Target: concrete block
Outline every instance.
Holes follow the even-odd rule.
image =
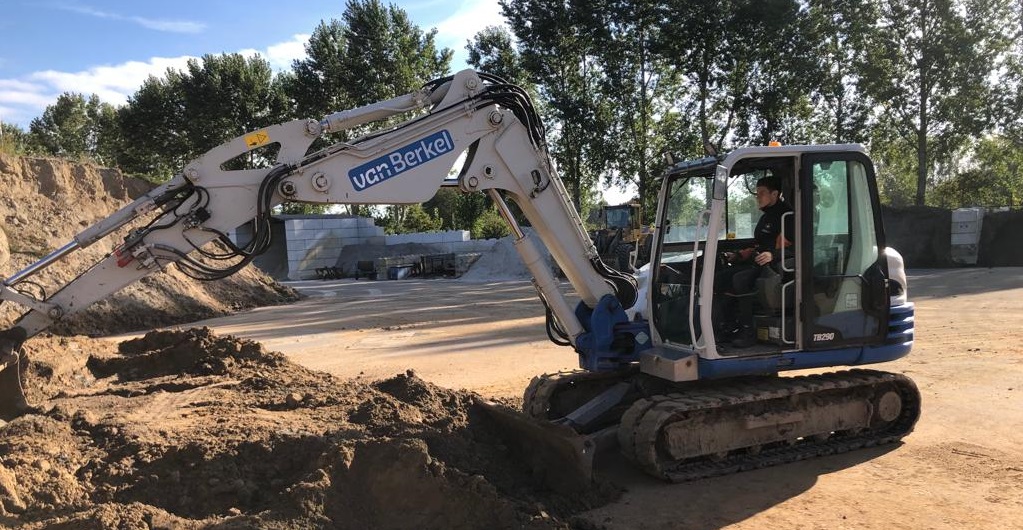
[[[339,228],[332,231],[336,237],[341,238],[356,238],[360,237],[360,230],[356,227],[349,227],[347,228]]]
[[[365,238],[365,243],[372,245],[386,245],[386,236],[382,234],[378,234]]]
[[[301,249],[303,250],[288,250],[287,254],[289,263],[294,262],[299,262],[305,259],[307,254],[307,250]]]

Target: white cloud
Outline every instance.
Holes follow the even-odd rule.
[[[131,22],[152,30],[167,32],[184,33],[200,33],[206,29],[206,24],[200,22],[173,20],[152,19],[144,17],[125,15],[103,11],[88,6],[66,5],[61,5],[57,8],[98,18],[121,21]]]
[[[64,92],[74,92],[86,94],[97,94],[102,101],[117,105],[126,103],[128,97],[151,75],[159,77],[163,76],[168,68],[183,69],[190,55],[173,58],[153,58],[146,62],[130,61],[119,65],[94,67],[85,71],[72,73],[49,70],[29,74],[28,79],[38,86],[47,86],[54,97]]]
[[[150,75],[161,78],[169,68],[184,69],[191,56],[151,58],[147,61],[131,61],[115,65],[96,66],[80,72],[65,72],[53,70],[38,71],[17,79],[0,79],[0,116],[5,122],[14,123],[26,128],[33,117],[41,115],[47,105],[53,104],[61,93],[72,92],[88,95],[96,94],[101,101],[122,106]],[[290,68],[292,61],[305,56],[304,45],[310,36],[305,34],[295,34],[290,41],[270,45],[264,51],[252,49],[239,51],[244,55],[259,54],[266,58],[273,68],[283,70]]]
[[[292,36],[292,40],[268,46],[265,51],[261,51],[254,49],[247,49],[237,52],[245,56],[258,55],[263,56],[270,64],[273,69],[280,71],[290,69],[294,60],[301,59],[306,57],[305,46],[311,36],[308,34],[297,34]]]
[[[436,38],[438,45],[451,48],[454,52],[453,69],[458,71],[465,66],[465,58],[467,54],[465,47],[466,43],[477,33],[488,26],[505,26],[505,20],[501,13],[501,8],[497,0],[467,0],[462,3],[456,12],[436,24],[437,34]]]

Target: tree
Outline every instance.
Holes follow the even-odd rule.
[[[866,142],[870,135],[869,125],[871,104],[859,88],[861,76],[855,65],[863,64],[868,32],[872,19],[872,4],[853,0],[813,0],[809,5],[810,42],[815,46],[813,56],[818,58],[817,66],[819,83],[813,87],[812,99],[817,109],[814,118],[818,123],[818,137],[813,139],[829,143],[841,143]]]
[[[737,67],[742,63],[736,60],[741,21],[735,16],[744,0],[715,0],[704,2],[692,2],[684,0],[672,0],[667,3],[668,14],[661,32],[660,52],[676,70],[678,74],[686,78],[694,93],[693,99],[678,104],[683,115],[695,115],[699,136],[699,145],[713,145],[720,149],[732,129],[741,94],[745,89],[746,72]]]
[[[1023,2],[1018,2],[1012,16],[1005,24],[1006,31],[1010,33],[1011,39],[1015,44],[1012,49],[1007,63],[1006,74],[1003,78],[1002,88],[1000,92],[1001,102],[999,117],[999,123],[1007,138],[1012,141],[1016,149],[1023,149],[1023,103]]]
[[[449,48],[439,49],[435,43],[436,30],[425,32],[412,22],[404,10],[393,5],[385,6],[378,0],[349,0],[340,20],[335,19],[318,24],[305,47],[307,56],[293,63],[293,74],[283,80],[284,90],[294,102],[297,115],[318,119],[332,113],[384,100],[415,91],[426,82],[449,72],[452,52]],[[362,132],[382,127],[376,124],[333,135],[332,141],[349,140]],[[407,207],[394,205],[391,217],[405,218]],[[346,206],[351,214],[366,214],[365,207]]]
[[[16,124],[0,122],[0,153],[11,154],[21,154],[27,151],[29,142],[29,137],[27,133]]]
[[[387,208],[388,215],[385,227],[387,233],[395,234],[437,231],[441,229],[442,221],[439,217],[425,210],[421,204],[413,204],[411,205],[392,205]]]
[[[1012,140],[1004,136],[990,136],[980,141],[974,153],[971,166],[937,185],[934,191],[936,205],[946,208],[953,208],[979,206],[1019,208],[1023,199],[1023,146],[1015,145]]]
[[[260,56],[245,57],[239,54],[204,55],[200,60],[190,59],[183,70],[169,69],[163,78],[150,77],[118,112],[118,122],[124,137],[133,140],[121,150],[122,168],[130,172],[150,175],[157,180],[164,180],[182,169],[188,161],[232,138],[286,120],[282,81],[275,76],[268,62]],[[271,152],[251,154],[247,163],[267,164]]]
[[[593,15],[590,4],[576,0],[550,2],[539,0],[501,0],[502,11],[518,42],[522,64],[546,105],[547,121],[551,123],[552,154],[576,209],[580,210],[600,177],[609,173],[613,147],[606,133],[612,126],[612,113],[608,103],[595,96],[599,91],[603,75],[595,58],[595,50],[602,43],[592,30],[597,24],[586,24],[586,17]]]
[[[979,135],[990,123],[992,100],[991,78],[1009,44],[1008,35],[1000,26],[1008,16],[1009,0],[875,0],[877,14],[866,56],[859,67],[863,74],[863,88],[881,110],[880,121],[897,133],[916,155],[916,183],[915,204],[924,205],[929,173],[938,160],[953,153],[972,137]]]
[[[300,115],[318,118],[330,113],[388,99],[416,90],[425,82],[449,72],[452,50],[438,48],[435,42],[436,30],[425,32],[412,22],[405,11],[393,5],[385,6],[378,0],[349,0],[341,19],[322,23],[315,29],[306,46],[307,57],[293,62],[294,77],[287,81],[287,92],[295,101]]]
[[[510,229],[507,223],[494,208],[488,208],[484,212],[473,224],[470,236],[474,239],[498,239],[506,236],[510,234]]]
[[[150,76],[134,94],[130,96],[126,105],[118,109],[118,121],[123,137],[131,140],[125,142],[119,156],[121,168],[127,172],[139,175],[145,175],[157,182],[166,180],[183,168],[190,152],[185,132],[180,123],[184,109],[183,99],[177,92],[177,86],[168,79]],[[177,75],[172,71],[167,71],[168,78]]]
[[[465,48],[468,52],[467,63],[480,71],[489,73],[502,78],[514,84],[522,86],[528,83],[528,75],[522,63],[521,58],[512,41],[512,37],[504,28],[495,26],[488,26],[476,34],[467,44]]]
[[[113,120],[114,110],[110,104],[100,102],[98,97],[94,94],[87,99],[83,94],[65,92],[58,97],[56,102],[46,108],[41,116],[32,120],[30,124],[29,141],[37,151],[48,155],[75,158],[90,158],[100,163],[111,164],[115,162],[114,146],[118,144],[117,133]]]

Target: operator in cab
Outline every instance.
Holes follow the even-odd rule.
[[[783,215],[793,210],[781,197],[781,179],[776,176],[768,176],[759,179],[756,184],[756,202],[762,214],[754,230],[754,245],[735,252],[726,252],[723,257],[727,265],[715,275],[715,310],[715,321],[718,326],[716,333],[721,338],[733,337],[732,346],[739,348],[750,347],[756,343],[753,314],[753,295],[757,278],[761,275],[763,267],[780,262],[782,249],[791,245],[794,232],[794,217]],[[734,309],[738,299],[738,315]]]

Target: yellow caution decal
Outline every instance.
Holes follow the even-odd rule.
[[[247,147],[251,149],[264,145],[270,142],[269,134],[265,131],[260,131],[248,134],[244,137]]]

